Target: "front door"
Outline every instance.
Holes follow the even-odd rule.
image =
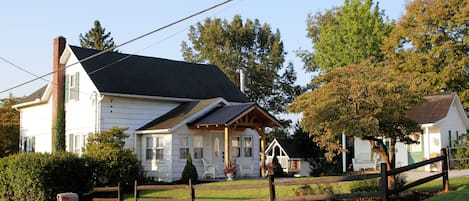
[[[212,131],[211,134],[212,151],[211,156],[211,163],[214,164],[217,177],[224,175],[223,171],[224,167],[224,140],[223,136],[224,136],[223,132],[216,131]]]

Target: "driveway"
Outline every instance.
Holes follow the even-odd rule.
[[[415,180],[426,177],[432,175],[440,173],[440,172],[435,171],[435,172],[414,171],[410,171],[404,174],[407,176],[407,180],[412,181],[410,180]],[[449,178],[456,177],[463,177],[461,176],[469,177],[469,169],[465,169],[461,170],[449,170],[449,175],[448,173]]]

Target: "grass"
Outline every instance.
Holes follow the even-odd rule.
[[[228,200],[265,199],[269,198],[269,190],[266,183],[268,180],[263,179],[261,180],[246,180],[224,181],[201,184],[203,186],[224,186],[250,184],[266,184],[265,188],[245,189],[219,190],[196,190],[196,199]],[[429,200],[433,201],[438,200],[465,200],[469,195],[469,177],[460,177],[458,178],[450,178],[450,188],[452,192],[433,197]],[[189,199],[190,195],[188,189],[176,189],[174,190],[146,191],[139,192],[141,197],[169,198],[178,199]],[[352,186],[357,184],[353,182],[344,182],[327,185],[325,184],[317,185],[310,185],[314,194],[323,194],[324,192],[337,193],[349,193]],[[442,180],[435,180],[410,189],[409,191],[430,192],[438,192],[442,187]],[[295,190],[302,186],[288,186],[276,185],[276,195],[278,198],[283,197],[290,197],[295,196]],[[133,195],[127,195],[124,201],[133,201]],[[296,178],[300,180],[305,178]]]
[[[450,188],[450,192],[442,194],[439,194],[428,199],[426,200],[431,201],[440,201],[463,200],[467,200],[469,195],[469,178],[467,177],[459,177],[455,178],[450,178],[449,180]],[[433,181],[420,185],[409,190],[412,190],[410,191],[432,192],[436,192],[442,189],[442,181],[440,180],[433,180]]]

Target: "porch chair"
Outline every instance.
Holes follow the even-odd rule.
[[[239,172],[241,177],[248,177],[253,175],[253,168],[252,161],[248,160],[237,160],[237,164],[239,168]]]
[[[215,170],[215,166],[213,164],[209,164],[203,157],[202,162],[203,160],[204,171],[202,177],[202,179],[205,179],[211,177],[213,179],[215,179],[216,174]]]
[[[364,170],[369,169],[376,169],[376,168],[378,164],[379,158],[378,154],[374,154],[373,158],[371,155],[371,153],[358,153],[355,158],[352,159],[353,166],[353,170],[356,171]]]

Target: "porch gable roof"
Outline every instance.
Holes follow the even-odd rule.
[[[252,127],[250,128],[267,126],[274,127],[280,127],[282,126],[278,120],[263,109],[255,103],[243,103],[245,104],[228,105],[220,106],[214,109],[207,113],[203,116],[193,121],[188,123],[188,125],[194,128],[223,127],[233,126],[240,127]]]
[[[166,129],[174,129],[178,127],[178,125],[183,124],[188,121],[190,121],[190,118],[199,113],[205,112],[203,110],[208,110],[221,104],[222,105],[227,104],[223,98],[215,98],[213,99],[209,99],[197,101],[190,101],[182,103],[173,109],[161,116],[149,122],[143,126],[136,130],[139,132]]]
[[[278,144],[281,148],[284,153],[291,159],[300,159],[311,158],[314,156],[313,149],[305,143],[299,143],[298,141],[290,140],[284,140],[275,138],[266,150],[266,152],[268,152],[273,149],[275,144]]]

